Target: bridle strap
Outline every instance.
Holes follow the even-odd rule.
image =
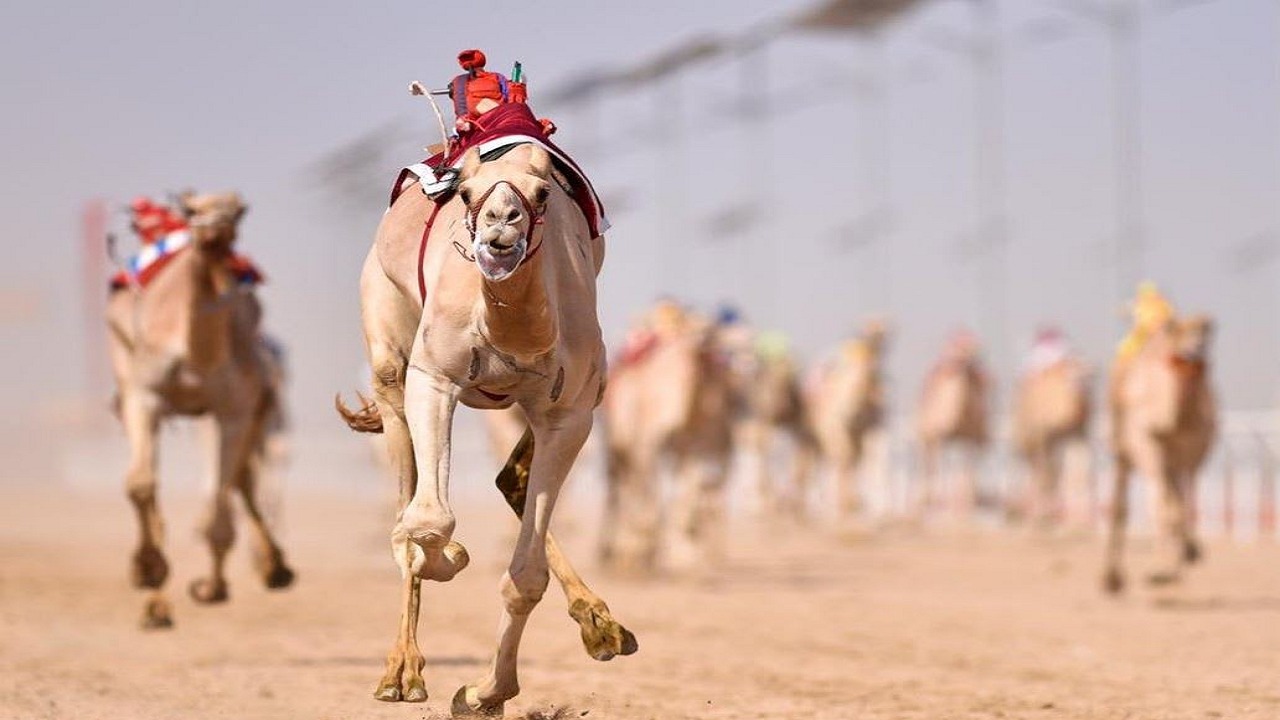
[[[466,215],[466,225],[473,247],[476,240],[478,216],[487,200],[500,185],[506,184],[519,200],[529,222],[525,235],[527,249],[525,255],[520,264],[529,260],[541,249],[542,241],[535,245],[533,236],[536,226],[543,224],[543,216],[535,212],[533,205],[525,195],[512,183],[506,180],[499,180],[489,187],[477,200],[474,205],[467,208]],[[475,259],[459,249],[460,254],[470,262]],[[458,249],[458,243],[455,243],[455,249]]]

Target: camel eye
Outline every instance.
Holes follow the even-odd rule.
[[[549,187],[544,185],[538,188],[535,192],[535,202],[539,205],[545,204],[549,197]]]
[[[463,187],[458,189],[458,194],[463,203],[469,207],[471,204],[471,193],[469,189]]]

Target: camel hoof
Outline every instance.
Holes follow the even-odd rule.
[[[1117,595],[1121,593],[1124,589],[1125,583],[1123,575],[1117,570],[1112,570],[1108,571],[1104,577],[1103,587],[1108,594]]]
[[[384,702],[399,702],[402,698],[401,692],[397,683],[382,683],[375,691],[374,696],[376,700]]]
[[[1166,586],[1176,584],[1182,579],[1178,573],[1169,571],[1163,571],[1150,574],[1147,579],[1148,584],[1154,586]]]
[[[1203,559],[1203,554],[1199,544],[1196,542],[1192,541],[1186,543],[1183,549],[1183,561],[1187,564],[1195,564],[1199,562]]]
[[[226,581],[207,579],[198,579],[191,582],[188,588],[189,594],[194,601],[203,604],[215,604],[225,602],[230,598]]]
[[[469,565],[469,555],[464,546],[457,542],[450,540],[441,548],[427,555],[421,566],[414,572],[420,579],[442,582],[449,581]]]
[[[574,600],[569,609],[569,614],[580,626],[583,645],[589,655],[599,661],[607,661],[618,655],[629,655],[638,651],[638,642],[633,634],[613,618],[607,606],[602,601],[597,605],[593,605],[584,600]]]
[[[154,598],[147,602],[141,624],[141,629],[148,630],[166,629],[174,627],[168,604],[164,599]]]
[[[131,577],[134,586],[140,588],[155,589],[161,587],[167,579],[169,572],[169,567],[165,558],[159,549],[154,547],[146,547],[138,550],[133,557]]]
[[[504,713],[504,703],[500,703],[495,706],[485,707],[479,702],[477,690],[472,686],[462,686],[456,693],[451,704],[451,716],[457,718],[502,718]]]
[[[296,575],[290,568],[283,564],[279,564],[268,572],[264,578],[265,585],[268,589],[275,590],[285,589],[291,586],[296,579]]]
[[[419,677],[409,679],[403,694],[403,702],[418,703],[425,702],[428,698],[428,694],[423,679]]]

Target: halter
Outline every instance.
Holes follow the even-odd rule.
[[[529,222],[524,238],[526,245],[526,253],[517,265],[521,265],[532,258],[542,246],[542,242],[533,245],[533,236],[536,227],[544,223],[543,215],[535,212],[532,204],[528,199],[514,184],[507,180],[498,180],[476,200],[473,206],[468,206],[465,216],[464,224],[469,234],[472,247],[474,247],[478,230],[477,223],[479,214],[486,202],[499,185],[506,184],[519,200]],[[452,246],[470,263],[476,260],[456,239]]]

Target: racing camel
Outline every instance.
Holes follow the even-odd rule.
[[[753,332],[741,322],[722,325],[718,334],[720,345],[728,355],[733,386],[733,407],[736,443],[750,460],[748,473],[758,494],[761,514],[768,519],[781,511],[794,518],[803,517],[807,512],[809,489],[808,482],[815,452],[814,442],[808,423],[797,365],[790,351],[786,337],[776,332]],[[773,470],[773,452],[775,441],[780,435],[789,438],[791,457],[789,477],[781,481]]]
[[[1047,526],[1059,520],[1066,520],[1078,525],[1088,521],[1088,513],[1073,518],[1070,511],[1081,503],[1072,501],[1071,491],[1087,496],[1089,492],[1079,493],[1080,487],[1066,487],[1068,461],[1073,452],[1087,454],[1089,421],[1092,411],[1089,390],[1090,373],[1086,364],[1072,353],[1064,337],[1056,329],[1046,328],[1040,332],[1032,348],[1015,394],[1012,431],[1014,448],[1028,466],[1030,480],[1025,495],[1025,517],[1037,525]]]
[[[1148,578],[1154,585],[1180,581],[1183,568],[1199,560],[1201,553],[1194,526],[1194,503],[1197,473],[1209,454],[1216,435],[1216,403],[1209,377],[1209,347],[1213,324],[1206,316],[1172,317],[1156,328],[1131,357],[1118,357],[1112,371],[1109,396],[1112,425],[1112,448],[1115,470],[1104,578],[1104,589],[1115,594],[1124,588],[1125,576],[1122,559],[1129,508],[1129,476],[1136,469],[1154,485],[1159,510],[1160,568]]]
[[[959,491],[952,499],[956,517],[967,520],[977,505],[977,466],[979,457],[988,443],[988,402],[989,382],[981,363],[977,341],[970,333],[961,331],[953,335],[939,360],[926,380],[920,403],[917,428],[922,464],[921,488],[915,510],[923,516],[933,504],[942,449],[948,444],[960,446],[965,456]]]
[[[352,429],[385,433],[390,465],[399,482],[399,512],[390,539],[403,580],[400,628],[374,696],[379,700],[421,702],[428,698],[417,636],[421,580],[448,581],[469,564],[466,549],[452,538],[456,520],[448,499],[452,421],[457,403],[486,410],[520,404],[530,424],[498,477],[498,486],[523,522],[511,561],[499,585],[503,604],[496,655],[485,676],[457,691],[451,704],[455,716],[500,716],[505,702],[517,695],[517,650],[529,615],[542,598],[551,570],[561,582],[589,653],[599,661],[636,651],[635,638],[612,619],[605,604],[586,587],[564,558],[548,529],[562,483],[591,430],[593,410],[605,390],[606,359],[596,312],[596,278],[604,258],[604,238],[596,238],[544,147],[526,142],[484,163],[475,147],[465,153],[455,190],[438,204],[419,191],[400,193],[382,220],[360,276],[362,316],[372,375],[373,399],[357,410],[338,408]],[[489,114],[528,112],[513,103]],[[429,240],[423,246],[424,224],[430,217]]]
[[[732,381],[711,322],[666,300],[658,305],[632,334],[611,377],[604,405],[608,484],[600,554],[603,562],[617,572],[641,575],[654,571],[662,560],[663,541],[667,538],[666,560],[678,570],[701,570],[721,558],[725,518],[724,493],[732,447],[731,419]],[[668,461],[676,481],[668,524],[662,484],[664,459]]]
[[[868,436],[883,425],[885,412],[885,391],[882,365],[887,331],[881,322],[870,322],[860,337],[844,343],[836,357],[816,371],[809,388],[810,423],[823,459],[834,471],[834,497],[838,522],[844,524],[857,518],[861,507],[861,492],[856,483],[855,474],[863,463]]]
[[[190,594],[199,603],[217,603],[229,599],[223,564],[235,537],[231,507],[233,495],[240,495],[254,535],[256,566],[268,589],[287,588],[295,578],[260,509],[256,476],[266,452],[266,436],[274,419],[279,417],[276,364],[260,335],[261,308],[251,286],[240,282],[233,264],[237,227],[247,209],[235,193],[184,196],[182,203],[189,227],[189,244],[167,257],[164,266],[145,285],[121,287],[113,292],[107,307],[110,355],[118,390],[118,412],[128,439],[131,454],[125,483],[139,520],[140,543],[132,562],[133,584],[149,590],[143,620],[144,628],[172,626],[171,607],[163,589],[170,569],[162,548],[163,525],[157,501],[157,436],[162,419],[173,416],[210,416],[216,425],[215,483],[209,505],[199,525],[212,553],[211,574],[190,584]]]

